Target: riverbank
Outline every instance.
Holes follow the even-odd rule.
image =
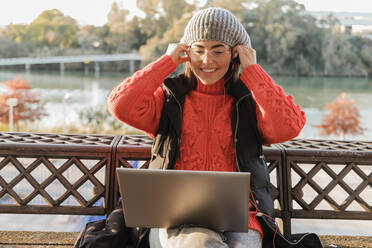
[[[73,232],[35,232],[13,231],[0,231],[0,247],[4,248],[47,247],[55,248],[56,247],[73,247],[75,241],[79,233]],[[372,243],[371,241],[372,237],[366,236],[340,236],[322,235],[320,237],[325,248],[372,248]]]

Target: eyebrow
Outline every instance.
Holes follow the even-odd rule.
[[[226,48],[225,47],[225,45],[221,44],[217,44],[215,45],[214,45],[210,48],[212,49],[222,47]],[[195,44],[191,46],[195,46],[199,48],[205,48],[203,45]]]

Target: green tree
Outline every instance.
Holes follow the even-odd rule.
[[[353,45],[351,41],[352,37],[348,34],[340,32],[335,29],[332,29],[325,33],[322,46],[322,55],[324,62],[324,75],[329,75],[333,76],[338,75],[352,76],[361,75],[368,75],[368,72],[362,63],[361,58],[359,57],[357,48]]]
[[[62,49],[70,48],[77,45],[77,33],[79,29],[75,19],[68,16],[64,16],[63,13],[56,9],[43,11],[29,26],[28,29],[31,38],[37,42],[40,46],[55,47]]]
[[[318,31],[314,18],[307,15],[303,14],[304,6],[292,0],[262,0],[256,2],[256,8],[252,9],[251,18],[246,19],[249,32],[252,38],[252,45],[257,51],[263,61],[268,64],[273,71],[277,73],[288,73],[288,69],[293,68],[298,74],[307,75],[312,74],[312,68],[321,66],[319,59],[321,52],[319,45],[321,41],[321,33],[314,31]]]
[[[4,33],[5,33],[5,37],[6,37],[12,40],[17,43],[24,43],[28,40],[30,39],[28,27],[28,25],[22,24],[9,24],[6,29]]]
[[[110,10],[107,16],[108,20],[107,25],[109,29],[110,35],[105,38],[105,42],[112,52],[126,52],[130,51],[131,47],[131,35],[129,32],[128,24],[128,20],[129,11],[121,8],[117,2],[113,2]]]
[[[99,32],[100,27],[96,27],[92,25],[88,25],[84,26],[79,30],[77,34],[78,38],[78,42],[81,49],[83,50],[84,54],[89,52],[90,51],[93,53],[97,53],[103,45],[103,39],[100,37]]]
[[[183,0],[177,0],[173,1],[165,0],[137,0],[138,7],[142,9],[148,15],[141,22],[142,26],[146,27],[146,24],[151,23],[152,30],[143,33],[149,37],[146,44],[140,47],[140,53],[144,59],[143,63],[145,64],[164,54],[169,43],[174,42],[178,42],[182,36],[183,32],[188,20],[192,15],[192,11],[196,9],[196,5],[187,3]],[[154,16],[149,16],[150,13],[155,13]]]
[[[140,19],[139,17],[135,16],[128,24],[128,33],[131,34],[131,49],[138,51],[142,45],[146,44],[146,43],[149,38],[148,34],[144,31],[143,24]]]
[[[6,37],[2,36],[0,36],[0,57],[3,58],[22,57],[26,57],[30,51],[29,46],[27,46],[27,43],[21,44],[23,43],[17,43],[10,39]]]
[[[187,3],[185,0],[137,0],[137,7],[145,13],[146,17],[142,19],[142,26],[145,32],[150,38],[156,36],[162,38],[163,34],[168,30],[172,28],[175,20],[182,18],[183,15],[191,12],[195,9],[195,5]]]

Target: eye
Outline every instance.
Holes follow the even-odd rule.
[[[224,53],[224,51],[213,51],[213,54],[218,55],[220,55]]]

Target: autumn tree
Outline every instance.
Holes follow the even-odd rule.
[[[321,125],[314,126],[320,130],[320,134],[325,136],[333,134],[339,136],[342,140],[346,134],[358,135],[363,133],[366,129],[360,126],[360,116],[358,108],[355,105],[355,101],[349,98],[347,94],[344,91],[334,102],[330,103],[326,106],[328,113],[324,114]]]
[[[13,114],[13,120],[16,125],[20,121],[33,121],[41,119],[45,115],[44,106],[40,102],[40,97],[36,92],[32,91],[32,87],[30,85],[30,81],[23,80],[21,76],[16,77],[16,78],[0,83],[1,92],[0,95],[0,122],[5,123],[5,124],[9,123],[9,107],[7,104],[7,100],[10,98],[15,98],[18,100],[18,104],[14,107]]]

